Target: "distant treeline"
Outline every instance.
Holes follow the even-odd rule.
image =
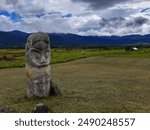
[[[57,48],[62,49],[60,48],[68,50],[79,49],[93,49],[106,50],[117,50],[124,49],[130,47],[144,48],[150,48],[150,45],[129,45],[125,46],[93,46],[79,47],[72,47],[68,48],[64,47],[51,47],[57,49]]]
[[[58,49],[56,48],[61,49],[71,50],[76,49],[92,49],[107,50],[113,50],[124,49],[128,47],[132,47],[143,48],[150,48],[150,45],[146,44],[148,45],[134,45],[120,46],[91,46],[77,47],[55,47],[53,46],[50,48],[54,49]],[[20,47],[6,47],[0,48],[1,49],[24,49],[25,47],[26,46],[22,46]]]

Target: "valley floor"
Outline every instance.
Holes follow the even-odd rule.
[[[63,95],[58,97],[50,97],[46,99],[38,99],[28,100],[24,98],[26,85],[27,85],[26,80],[25,72],[24,68],[8,69],[0,69],[0,107],[8,108],[12,111],[17,112],[31,112],[31,109],[38,103],[45,103],[55,112],[100,112],[98,113],[105,112],[150,112],[150,62],[149,58],[127,58],[107,57],[97,56],[83,59],[75,60],[70,62],[52,65],[52,78],[55,83],[59,86],[61,90]]]

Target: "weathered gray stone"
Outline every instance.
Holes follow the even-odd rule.
[[[40,103],[36,105],[32,111],[32,113],[53,113],[53,111],[46,105],[42,103]]]
[[[38,33],[31,34],[27,40],[26,47],[26,71],[28,79],[28,86],[26,92],[26,97],[28,98],[32,98],[36,97],[40,98],[47,97],[50,95],[50,62],[51,58],[50,55],[51,52],[49,43],[50,43],[48,35],[42,32],[38,32]]]

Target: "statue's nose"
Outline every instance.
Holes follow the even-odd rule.
[[[41,58],[41,63],[46,63],[46,59],[44,55],[42,55]]]

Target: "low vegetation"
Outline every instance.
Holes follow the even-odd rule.
[[[96,49],[52,49],[52,59],[51,63],[54,64],[58,63],[62,63],[74,60],[79,59],[96,56],[109,57],[130,58],[150,58],[150,48],[145,48],[141,49],[138,51],[137,52],[127,51],[124,49],[116,49],[108,50],[98,49],[94,48]],[[23,49],[1,49],[0,52],[0,69],[9,68],[17,68],[24,67],[25,65],[25,50]]]
[[[146,48],[135,52],[127,52],[123,49],[115,50],[110,50],[88,49],[84,50],[74,49],[76,50],[53,49],[52,60],[52,78],[54,82],[58,85],[62,92],[63,96],[53,97],[54,96],[44,99],[35,99],[29,100],[25,98],[25,89],[27,84],[26,80],[25,69],[23,68],[12,68],[17,64],[23,66],[24,62],[24,50],[0,50],[0,57],[11,52],[16,52],[18,56],[14,56],[15,59],[11,60],[10,59],[4,60],[3,57],[0,61],[1,68],[7,68],[11,67],[12,69],[0,69],[0,106],[8,109],[14,112],[31,112],[31,110],[36,104],[40,103],[44,103],[50,107],[54,112],[150,112],[150,81],[150,49]],[[60,64],[53,64],[55,63],[62,63]],[[78,58],[85,58],[81,59]],[[76,60],[73,59],[80,59]]]

